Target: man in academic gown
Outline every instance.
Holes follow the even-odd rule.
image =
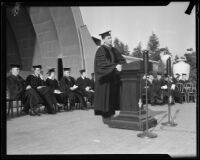
[[[26,85],[26,83],[24,79],[19,75],[20,71],[20,65],[11,64],[11,73],[7,78],[7,87],[9,95],[8,99],[9,98],[15,100],[17,99],[22,101],[23,106],[24,106],[23,110],[26,114],[27,113],[29,112],[30,115],[40,115],[37,110],[39,104],[43,102],[41,98],[30,85]]]
[[[122,64],[126,62],[122,55],[119,52],[116,48],[112,47],[112,38],[110,32],[110,31],[100,34],[104,43],[104,44],[100,46],[96,52],[94,63],[95,81],[95,92],[94,105],[94,109],[95,115],[101,115],[104,123],[109,123],[116,110],[119,110],[119,101],[120,97],[119,93],[120,89],[120,78],[119,74],[122,70]]]
[[[90,102],[92,106],[93,104],[94,94],[94,90],[91,89],[90,84],[90,79],[86,77],[86,71],[87,70],[84,69],[80,70],[80,72],[81,76],[78,78],[77,79],[76,84],[78,87],[79,92],[83,95],[81,96],[87,97],[89,102]]]
[[[40,65],[35,65],[34,67],[33,65],[34,72],[33,74],[28,76],[26,80],[27,84],[29,85],[43,98],[45,107],[46,107],[48,113],[50,114],[54,114],[56,113],[57,101],[50,88],[46,86],[45,82],[44,77],[41,73],[42,66]]]
[[[56,97],[57,102],[59,102],[56,104],[61,103],[65,105],[68,105],[68,95],[66,93],[64,93],[59,90],[59,84],[58,82],[57,79],[55,79],[55,68],[52,68],[48,70],[47,74],[48,74],[48,76],[45,82],[46,82],[46,85],[51,88],[50,88],[55,97]],[[60,106],[57,107],[61,107],[61,104],[60,104]]]
[[[66,94],[67,94],[69,99],[70,105],[70,107],[74,106],[77,101],[79,101],[81,105],[81,109],[86,109],[86,103],[83,96],[81,94],[78,90],[78,85],[77,87],[75,79],[71,76],[70,75],[70,70],[72,69],[68,68],[64,68],[64,75],[60,81],[60,90]]]

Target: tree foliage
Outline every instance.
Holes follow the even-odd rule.
[[[189,79],[192,83],[196,83],[197,77],[196,62],[196,52],[194,51],[191,52],[193,53],[185,53],[184,56],[186,57],[188,65],[189,63],[190,65],[190,75]]]
[[[141,42],[140,41],[136,48],[134,48],[132,54],[131,52],[131,56],[141,58],[143,57],[142,50]]]
[[[115,48],[118,49],[120,53],[125,55],[129,55],[130,51],[129,52],[129,48],[127,44],[125,44],[117,38],[115,38],[113,42]]]

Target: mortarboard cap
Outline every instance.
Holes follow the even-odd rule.
[[[102,38],[103,40],[106,36],[110,36],[111,35],[111,31],[110,30],[103,33],[99,34]]]
[[[40,68],[41,70],[42,66],[40,65],[36,65],[32,67],[35,69],[36,68]]]
[[[157,74],[158,75],[162,75],[162,72],[158,71]]]
[[[168,77],[168,74],[166,73],[163,75],[166,77]]]
[[[15,64],[11,64],[10,67],[13,68],[20,68],[20,65]]]
[[[48,70],[47,74],[49,74],[53,72],[55,72],[55,68],[52,68]]]
[[[84,71],[85,72],[87,71],[85,69],[81,69],[80,71],[81,75]]]
[[[64,71],[70,71],[72,69],[70,68],[63,68]]]

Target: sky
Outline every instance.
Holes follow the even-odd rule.
[[[113,39],[116,37],[120,39],[123,43],[128,44],[130,52],[132,52],[134,48],[138,46],[140,41],[142,45],[142,49],[146,49],[149,38],[153,31],[157,36],[160,43],[160,47],[168,47],[169,51],[175,56],[176,54],[180,56],[184,55],[186,53],[186,49],[191,48],[196,51],[196,42],[195,38],[196,34],[195,30],[196,26],[195,21],[195,6],[190,15],[184,13],[188,6],[190,2],[172,2],[167,6],[124,6],[114,7],[110,6],[96,7],[80,7],[81,12],[84,23],[87,27],[91,35],[100,39],[99,33],[102,33],[110,29]]]

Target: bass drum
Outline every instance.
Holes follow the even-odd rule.
[[[176,73],[180,74],[180,76],[181,74],[180,79],[182,79],[182,74],[186,74],[186,80],[190,79],[189,78],[190,70],[190,65],[188,63],[184,62],[186,60],[182,59],[179,59],[177,63],[173,65],[173,73],[175,77]]]

